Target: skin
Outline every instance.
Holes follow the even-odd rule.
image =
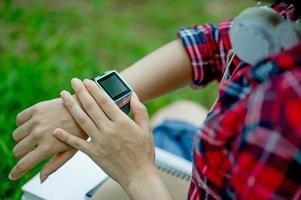
[[[72,79],[72,86],[83,107],[83,109],[76,103],[69,92],[63,91],[61,95],[64,104],[75,120],[91,139],[90,142],[75,136],[62,129],[56,129],[53,133],[58,139],[76,149],[85,153],[111,177],[119,183],[129,195],[133,199],[152,199],[155,197],[159,199],[172,199],[168,191],[161,180],[154,163],[154,148],[147,110],[135,94],[132,96],[130,104],[134,115],[134,120],[131,120],[127,115],[123,113],[105,92],[99,89],[97,85],[91,80],[85,80],[84,84],[78,79]]]
[[[50,157],[53,157],[44,167],[41,171],[40,176],[41,182],[45,181],[49,175],[54,172],[73,156],[76,151],[72,148],[54,137],[52,133],[55,129],[59,127],[70,133],[85,139],[89,136],[78,126],[64,105],[61,99],[59,98],[39,103],[25,110],[17,115],[17,128],[12,134],[16,144],[13,150],[14,155],[17,157],[18,161],[9,174],[10,180],[18,180],[22,175],[42,161]],[[191,68],[189,59],[180,40],[171,42],[148,55],[124,70],[121,74],[131,86],[142,101],[146,101],[157,97],[172,91],[188,84],[191,82]],[[73,97],[77,104],[82,106],[78,101],[77,96]],[[149,73],[144,73],[146,71]]]
[[[42,182],[51,174],[60,167],[73,156],[77,149],[84,151],[110,175],[121,184],[124,189],[128,192],[133,199],[145,199],[145,194],[149,193],[161,199],[170,199],[168,192],[154,169],[152,162],[147,161],[145,166],[140,169],[138,159],[132,158],[126,168],[121,168],[119,160],[128,160],[116,150],[119,148],[126,148],[125,144],[108,142],[106,144],[95,142],[94,148],[103,153],[106,151],[111,153],[115,151],[116,155],[114,164],[105,164],[107,161],[100,161],[97,156],[92,153],[92,146],[89,151],[80,145],[79,141],[74,143],[70,142],[69,138],[85,139],[93,133],[89,131],[84,131],[83,125],[78,125],[73,119],[71,115],[75,115],[68,106],[68,102],[73,101],[72,105],[77,105],[77,109],[86,109],[83,102],[79,103],[77,95],[72,97],[67,94],[68,98],[66,98],[64,102],[60,99],[55,99],[39,103],[21,112],[17,117],[17,129],[13,132],[13,137],[17,143],[13,152],[18,159],[17,163],[9,175],[10,180],[16,180],[33,167],[40,162],[50,157],[53,157],[44,167],[41,172],[41,180]],[[122,75],[135,91],[142,101],[146,101],[165,94],[186,85],[191,82],[191,65],[188,57],[180,41],[176,40],[164,46],[145,57],[122,72]],[[129,123],[125,129],[124,124],[117,123],[116,127],[123,128],[119,130],[130,130],[130,124],[136,123],[136,127],[141,124],[135,118],[135,122]],[[108,134],[107,139],[113,137],[117,142],[122,140],[121,134]],[[135,110],[139,103],[139,100],[131,100],[132,109]],[[145,139],[132,141],[134,145],[138,145],[138,141],[145,142],[151,140]],[[140,135],[147,135],[147,131],[140,126],[145,131],[141,131]],[[106,167],[107,165],[113,167],[112,172]],[[136,111],[135,117],[140,115],[140,111]],[[97,122],[90,118],[96,127]],[[110,133],[118,129],[111,129]],[[145,174],[152,174],[146,177]],[[101,109],[104,108],[98,104]],[[79,140],[82,142],[86,140]]]
[[[48,158],[49,156],[54,155],[52,159],[44,167],[45,172],[50,172],[54,171],[62,165],[73,156],[76,151],[58,140],[49,133],[53,131],[54,127],[60,127],[63,123],[65,129],[82,138],[87,138],[87,136],[80,128],[72,118],[68,111],[65,108],[61,99],[56,99],[39,103],[25,110],[17,116],[17,124],[18,128],[12,133],[13,137],[17,144],[12,150],[18,161],[9,176],[10,179],[15,180],[30,169],[43,160]]]

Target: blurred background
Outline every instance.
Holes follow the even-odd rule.
[[[176,33],[179,28],[207,22],[217,23],[222,19],[235,17],[243,8],[256,3],[251,0],[120,0],[48,0],[0,0],[0,132],[0,199],[20,199],[21,193],[21,186],[40,170],[41,165],[32,170],[16,182],[9,181],[7,177],[10,170],[16,161],[11,151],[14,145],[11,134],[15,127],[16,114],[29,106],[41,101],[58,97],[59,92],[63,89],[70,89],[70,81],[72,77],[85,78],[93,76],[110,69],[121,70],[162,45],[176,38]],[[161,107],[178,99],[191,99],[209,108],[216,96],[217,84],[212,84],[202,90],[193,90],[189,87],[181,89],[171,94],[147,103],[150,114],[152,114]]]

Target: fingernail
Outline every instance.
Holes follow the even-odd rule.
[[[79,88],[81,84],[81,81],[79,79],[75,78],[74,77],[71,81],[71,83],[73,87],[74,90],[75,88],[75,90]]]
[[[11,172],[10,173],[8,177],[10,180],[14,181],[18,179],[19,177],[14,174]]]
[[[45,182],[45,180],[49,177],[47,175],[43,174],[41,174],[40,177],[40,183],[43,184],[41,183]]]
[[[53,133],[55,135],[60,133],[61,132],[60,129],[59,130],[58,128],[54,130]]]
[[[138,95],[135,93],[132,94],[136,100],[140,101]]]
[[[93,81],[89,80],[90,79],[86,79],[82,82],[86,85],[84,86],[89,86],[87,87],[91,86],[92,83],[93,85]]]
[[[88,84],[89,83],[89,79],[84,79],[83,82],[84,84]]]
[[[64,90],[60,93],[60,94],[62,98],[67,98],[69,94],[70,93]]]
[[[14,180],[12,174],[10,172],[8,177],[10,180]]]

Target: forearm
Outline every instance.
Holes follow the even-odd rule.
[[[144,102],[151,99],[158,97],[181,87],[186,85],[190,83],[191,79],[191,64],[188,56],[180,40],[175,40],[158,49],[151,53],[121,72],[122,75],[131,86],[138,95],[140,99]]]
[[[16,141],[24,140],[28,142],[27,146],[37,147],[34,155],[31,151],[27,152],[26,148],[19,147],[19,154],[27,154],[23,158],[22,163],[28,166],[20,172],[18,163],[11,173],[15,175],[14,180],[20,177],[26,171],[32,168],[39,162],[47,157],[57,154],[56,159],[50,161],[41,173],[43,177],[47,177],[67,161],[70,157],[62,157],[60,153],[65,152],[71,148],[64,143],[58,142],[52,133],[54,129],[58,127],[63,128],[73,134],[87,139],[87,136],[70,115],[60,98],[42,102],[27,109],[18,115],[18,130],[15,130],[14,137]],[[191,69],[188,57],[180,41],[175,41],[157,50],[131,66],[121,73],[124,77],[143,101],[151,99],[178,88],[188,83],[191,78]],[[74,94],[75,102],[81,106],[77,99]],[[46,154],[43,149],[50,149]],[[34,120],[29,119],[38,119],[39,124]],[[26,136],[23,140],[22,136]],[[39,137],[34,136],[39,134]]]
[[[167,44],[144,57],[138,61],[121,72],[122,76],[133,89],[139,97],[139,99],[143,102],[147,101],[160,96],[177,89],[190,83],[192,75],[191,68],[191,64],[188,56],[180,40],[178,39]],[[73,95],[76,102],[82,107],[75,95]]]
[[[151,173],[146,173],[140,176],[142,177],[138,179],[131,182],[125,189],[129,195],[132,200],[141,200],[139,199],[150,200],[156,199],[165,200],[171,200],[173,199],[171,195],[161,179],[159,174],[157,170]]]

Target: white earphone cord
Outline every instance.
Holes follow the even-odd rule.
[[[229,70],[230,66],[231,65],[236,54],[234,52],[232,48],[227,54],[226,59],[226,63],[227,65],[222,78],[221,83],[225,82],[224,81],[228,79]]]

